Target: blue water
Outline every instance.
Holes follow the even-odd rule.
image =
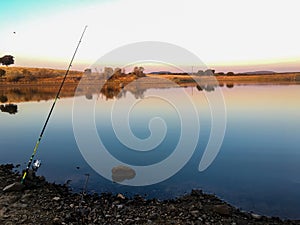
[[[199,140],[192,157],[181,170],[171,177],[159,183],[147,186],[136,187],[119,184],[106,179],[93,170],[85,160],[75,140],[72,123],[72,108],[74,98],[64,98],[59,100],[54,111],[39,148],[36,158],[42,159],[42,165],[37,174],[43,175],[50,181],[61,183],[71,180],[71,188],[75,191],[80,191],[84,185],[86,174],[90,174],[88,192],[103,192],[124,193],[128,195],[140,194],[163,199],[178,196],[189,192],[194,188],[200,188],[209,193],[213,193],[230,203],[242,209],[253,211],[257,213],[294,219],[300,219],[300,151],[300,116],[300,86],[294,85],[281,85],[275,86],[260,85],[236,86],[232,88],[222,87],[227,113],[226,129],[224,139],[219,153],[211,165],[203,172],[198,171],[199,163],[208,141],[211,130],[211,115],[209,106],[204,92],[189,88],[184,89],[185,93],[191,98],[198,115],[200,127]],[[132,133],[139,138],[144,139],[150,136],[149,121],[154,117],[163,118],[167,131],[165,136],[161,143],[152,150],[142,152],[131,149],[119,140],[111,124],[111,118],[110,107],[114,104],[125,105],[135,99],[134,95],[128,92],[125,97],[116,100],[107,100],[94,94],[92,100],[87,100],[82,96],[77,97],[80,101],[95,101],[95,124],[99,137],[112,156],[127,164],[135,166],[148,166],[166,159],[172,152],[178,143],[181,132],[180,115],[173,106],[160,99],[154,99],[148,102],[144,99],[140,99],[127,116]],[[18,111],[15,115],[0,111],[0,152],[1,156],[0,163],[8,163],[21,164],[21,168],[25,168],[52,102],[53,101],[23,102],[17,103]],[[175,104],[182,104],[181,91],[178,87],[168,89],[148,89],[144,95],[173,96],[177,99]],[[113,116],[121,117],[125,115],[115,110]]]

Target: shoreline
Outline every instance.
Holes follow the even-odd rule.
[[[225,82],[230,82],[239,84],[256,83],[285,83],[283,84],[292,83],[300,84],[300,72],[284,72],[256,73],[254,72],[250,74],[237,73],[229,75],[218,73],[208,75],[186,74],[157,74],[149,73],[144,75],[151,78],[163,78],[168,79],[177,83],[180,85],[184,85],[188,83],[195,83],[194,79],[198,82],[207,82],[216,81],[220,83]],[[25,85],[31,86],[38,85],[58,85],[61,81],[66,71],[67,70],[58,69],[27,67],[10,67],[0,67],[7,72],[0,77],[0,87],[9,85],[13,86],[18,85],[22,86]],[[95,73],[86,74],[86,73],[82,71],[70,70],[65,82],[66,85],[77,85],[83,77],[88,80],[91,78],[95,80],[104,79],[103,74]],[[128,83],[132,81],[132,74],[123,74],[122,76],[118,76],[113,81]]]
[[[137,195],[132,198],[125,197],[122,193],[115,195],[109,193],[95,194],[89,194],[75,193],[71,192],[67,186],[47,182],[44,177],[30,173],[26,180],[25,185],[22,190],[14,191],[3,191],[4,187],[15,182],[19,183],[21,175],[13,171],[14,167],[12,164],[0,165],[0,223],[3,224],[208,224],[300,224],[300,220],[282,220],[277,217],[268,217],[248,212],[243,212],[221,200],[213,195],[204,193],[200,190],[194,190],[189,194],[176,198],[162,201],[157,199],[146,199]]]
[[[70,83],[67,79],[62,89],[60,96],[61,98],[74,97],[75,94],[85,96],[89,99],[93,98],[93,94],[101,95],[107,99],[112,99],[119,96],[120,92],[130,92],[136,96],[152,88],[158,89],[179,88],[177,87],[185,88],[189,87],[194,88],[198,91],[203,91],[207,92],[214,91],[216,87],[233,88],[236,86],[259,85],[300,85],[300,75],[292,74],[286,75],[267,75],[229,76],[196,76],[192,77],[188,75],[150,75],[145,78],[138,79],[131,76],[118,78],[111,80],[98,79],[97,77],[91,77],[91,79],[84,79],[80,83],[80,79],[75,81],[71,78]],[[0,104],[27,102],[30,101],[36,101],[49,100],[54,98],[61,82],[61,78],[44,82],[42,80],[39,82],[0,82]]]

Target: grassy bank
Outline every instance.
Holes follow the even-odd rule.
[[[34,85],[43,84],[54,84],[62,80],[62,79],[66,72],[66,70],[62,70],[46,68],[41,68],[19,67],[1,67],[0,69],[5,71],[5,75],[4,73],[0,78],[0,84],[7,84],[11,85],[20,84],[36,84]],[[79,81],[83,73],[79,71],[69,71],[69,73],[66,82],[69,83],[75,83]]]
[[[218,82],[223,83],[246,84],[264,83],[265,84],[287,84],[300,83],[300,72],[292,72],[290,73],[284,73],[262,74],[253,74],[249,75],[245,74],[227,75],[205,76],[187,75],[159,74],[147,74],[148,77],[159,78],[163,78],[171,80],[175,82],[180,85],[187,85],[189,82],[191,86],[196,85],[195,81],[206,82],[213,82],[215,77]],[[1,67],[0,69],[5,70],[5,74],[0,77],[0,85],[22,85],[59,84],[66,72],[65,70],[61,70],[45,68],[14,67]],[[65,83],[72,84],[78,84],[84,72],[78,71],[74,71],[70,70],[68,76]]]

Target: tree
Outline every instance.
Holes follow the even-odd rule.
[[[202,70],[198,70],[197,75],[204,75],[204,71]]]
[[[105,79],[106,79],[112,76],[113,74],[113,68],[109,67],[105,67],[104,70],[103,74]]]
[[[118,78],[119,77],[122,75],[122,71],[120,67],[119,69],[118,67],[114,69],[114,74],[113,72],[114,77]]]
[[[214,75],[215,71],[216,70],[211,69],[207,69],[204,73],[206,75],[211,76],[209,75]]]
[[[134,67],[132,74],[136,75],[138,77],[144,77],[145,76],[144,72],[144,68],[142,67]]]
[[[234,76],[235,75],[234,72],[229,72],[225,75],[230,76]]]
[[[0,62],[2,65],[6,65],[7,66],[13,64],[14,64],[14,57],[10,55],[7,55],[3,56],[1,59],[0,57]]]

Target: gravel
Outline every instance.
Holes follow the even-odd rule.
[[[6,165],[0,165],[0,224],[6,225],[13,224],[121,224],[203,224],[207,225],[220,224],[236,225],[251,224],[300,224],[300,221],[284,220],[277,218],[254,214],[247,212],[242,212],[219,199],[216,196],[204,193],[200,190],[194,190],[189,194],[182,196],[178,198],[161,201],[157,199],[146,199],[138,195],[131,198],[126,197],[121,193],[114,195],[109,193],[95,194],[91,195],[89,194],[73,193],[69,191],[68,187],[47,182],[44,177],[37,176],[31,170],[25,181],[24,185],[19,185],[21,177],[19,173],[13,172],[14,165],[8,164]],[[14,183],[18,183],[15,190],[7,188],[3,191],[4,188]]]

